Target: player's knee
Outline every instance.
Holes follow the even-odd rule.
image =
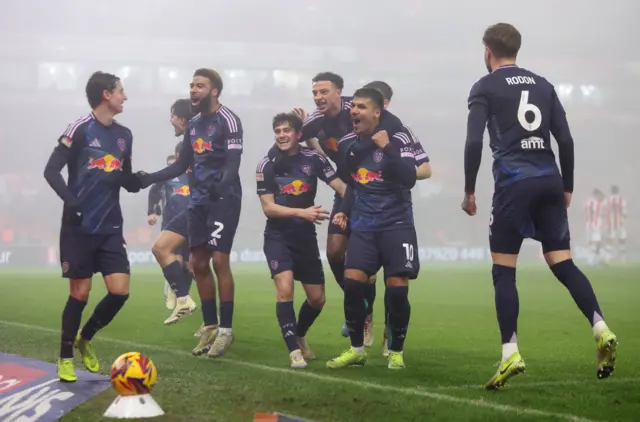
[[[153,254],[157,261],[160,261],[172,252],[166,247],[166,245],[161,242],[156,241],[153,245],[151,250]]]
[[[344,254],[339,253],[341,252],[339,248],[328,248],[326,254],[327,260],[330,262],[339,262],[344,261]]]
[[[572,259],[571,250],[557,250],[555,251],[551,251],[544,253],[544,258],[550,268],[559,263]]]
[[[387,277],[385,284],[388,287],[407,287],[409,282],[407,277],[397,277],[393,276],[395,277]]]
[[[128,295],[130,287],[130,278],[128,274],[121,274],[111,274],[104,277],[106,287],[109,293],[120,295]]]
[[[91,279],[83,279],[79,280],[70,280],[70,296],[80,301],[86,302],[88,300],[91,289]]]
[[[326,297],[324,291],[320,291],[318,292],[307,295],[307,301],[312,308],[318,310],[322,310],[326,302]]]
[[[229,254],[221,253],[217,252],[213,254],[213,263],[214,269],[219,276],[219,272],[230,272],[230,263]]]

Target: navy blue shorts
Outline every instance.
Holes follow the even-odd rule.
[[[179,213],[169,220],[164,225],[164,218],[163,221],[164,226],[162,228],[163,231],[169,231],[178,235],[186,239],[183,245],[179,249],[175,251],[175,254],[182,256],[185,263],[190,260],[190,250],[188,240],[188,211],[189,210],[185,209]]]
[[[384,278],[393,277],[407,277],[412,280],[418,277],[420,266],[416,232],[414,227],[403,227],[382,231],[352,231],[347,242],[347,249],[345,261],[345,269],[351,269],[363,271],[369,276],[376,274],[382,266],[384,273]]]
[[[190,248],[205,247],[213,252],[220,252],[230,254],[232,247],[239,221],[241,209],[241,199],[231,197],[227,197],[204,205],[190,205],[188,212],[188,236]]]
[[[524,179],[503,187],[497,188],[494,193],[489,228],[490,252],[508,254],[518,254],[524,238],[531,238],[541,242],[544,253],[551,251],[570,249],[570,236],[567,213],[564,195],[564,187],[561,178],[556,175]]]
[[[328,233],[329,235],[333,234],[337,234],[341,235],[348,236],[350,232],[349,225],[343,230],[339,227],[333,224],[332,223],[334,215],[338,213],[342,204],[343,198],[336,194],[334,197],[334,201],[333,206],[328,223]]]
[[[130,265],[125,241],[122,233],[110,234],[87,234],[62,228],[60,236],[60,259],[62,270],[62,278],[81,279],[90,278],[96,273],[100,273],[104,276],[119,273],[130,274]]]
[[[276,275],[285,271],[292,271],[294,280],[297,280],[305,284],[325,284],[323,266],[317,240],[315,233],[298,237],[286,236],[279,234],[272,234],[266,233],[264,236],[264,244],[263,248],[271,273],[272,279]]]

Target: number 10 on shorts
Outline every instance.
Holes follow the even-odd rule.
[[[414,257],[414,246],[411,244],[407,243],[403,243],[402,245],[405,250],[406,257],[407,261],[413,261]]]

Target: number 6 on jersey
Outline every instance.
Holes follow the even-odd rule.
[[[521,93],[520,103],[518,109],[518,120],[521,126],[526,130],[530,132],[534,131],[540,128],[542,121],[542,116],[541,111],[536,105],[529,103],[529,91],[524,89]],[[527,120],[526,115],[527,111],[533,113],[534,117],[533,121],[529,123]]]

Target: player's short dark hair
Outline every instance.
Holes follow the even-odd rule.
[[[221,75],[215,70],[207,68],[200,68],[195,71],[193,76],[199,76],[207,78],[210,82],[213,89],[217,89],[218,93],[218,96],[220,96],[223,89],[223,83]]]
[[[172,114],[173,114],[179,118],[185,119],[187,121],[191,120],[195,116],[191,108],[191,103],[189,99],[178,99],[172,104],[171,109]]]
[[[97,71],[92,74],[87,82],[85,90],[87,99],[91,108],[94,109],[98,107],[102,102],[103,98],[103,93],[105,90],[111,93],[113,93],[120,78],[113,74],[107,73],[101,71]]]
[[[619,192],[619,186],[615,185],[613,185],[612,184],[611,189],[612,194],[618,194]]]
[[[364,87],[355,91],[353,97],[363,98],[367,98],[372,100],[376,106],[380,109],[384,109],[384,97],[382,93],[374,88],[370,88]]]
[[[484,45],[489,48],[496,58],[515,58],[517,55],[521,46],[522,38],[520,33],[513,25],[506,23],[497,23],[486,29],[482,40]]]
[[[363,86],[363,88],[372,88],[377,90],[381,92],[385,99],[390,101],[393,95],[393,91],[390,85],[383,81],[372,81]]]
[[[335,73],[331,72],[320,72],[313,77],[312,80],[313,83],[321,81],[326,81],[330,82],[338,89],[342,90],[344,87],[344,79],[339,75]]]
[[[290,127],[294,129],[295,132],[299,132],[302,130],[302,126],[303,122],[298,116],[292,113],[280,113],[273,117],[272,128],[275,130],[276,127],[285,123],[288,123]]]

